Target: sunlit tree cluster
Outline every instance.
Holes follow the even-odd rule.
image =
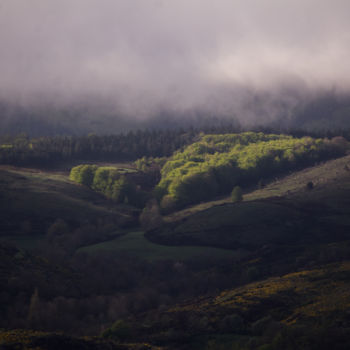
[[[72,168],[70,175],[70,179],[76,182],[89,187],[94,190],[103,194],[107,197],[119,203],[124,203],[133,205],[137,207],[143,208],[146,202],[149,198],[149,194],[141,190],[137,186],[130,178],[125,170],[126,169],[121,170],[114,167],[99,167],[96,165],[83,164]]]
[[[155,194],[161,202],[163,208],[171,210],[212,198],[216,196],[230,193],[235,186],[244,186],[258,183],[263,178],[268,178],[282,172],[307,166],[316,162],[344,153],[348,147],[344,144],[340,145],[339,140],[317,139],[309,137],[296,138],[288,135],[280,135],[249,132],[238,134],[214,135],[205,135],[198,141],[188,146],[182,151],[175,153],[173,157],[166,162],[161,171],[161,180],[155,190]]]

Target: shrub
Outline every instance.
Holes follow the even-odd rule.
[[[92,186],[97,167],[96,165],[78,165],[80,166],[73,167],[71,170],[69,178],[74,181],[84,185],[90,187]]]
[[[231,196],[232,203],[233,202],[238,202],[242,201],[243,197],[243,195],[241,187],[237,186],[236,185],[232,191]]]
[[[314,187],[314,185],[312,181],[311,181],[307,183],[306,188],[308,190],[312,190]]]

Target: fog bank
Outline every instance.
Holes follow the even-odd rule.
[[[195,109],[218,115],[235,115],[243,122],[274,118],[293,113],[293,109],[321,92],[334,90],[338,94],[346,93],[350,86],[350,67],[347,62],[350,52],[350,1],[340,0],[296,0],[292,1],[266,0],[216,0],[62,0],[58,1],[36,0],[0,0],[0,99],[26,107],[50,106],[57,108],[91,105],[108,111],[137,118],[147,118],[165,110],[182,113]]]

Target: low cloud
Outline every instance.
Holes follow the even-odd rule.
[[[165,109],[182,112],[193,108],[224,115],[235,114],[251,120],[255,118],[254,108],[260,108],[260,115],[268,118],[285,110],[290,110],[306,97],[328,89],[346,93],[350,86],[350,67],[347,60],[350,55],[350,2],[346,0],[296,0],[292,1],[266,0],[64,0],[57,1],[39,0],[0,0],[0,99],[28,106],[51,104],[59,107],[97,102],[123,114],[144,118]],[[250,108],[251,113],[240,114],[241,110]],[[255,105],[256,98],[262,100]]]

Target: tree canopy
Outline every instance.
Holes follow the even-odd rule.
[[[347,146],[337,140],[319,139],[308,137],[297,138],[287,135],[268,134],[251,132],[239,133],[241,134],[203,135],[200,140],[188,146],[182,151],[176,152],[164,165],[161,171],[161,179],[155,190],[156,195],[162,202],[164,207],[178,208],[212,198],[219,195],[228,194],[234,187],[257,183],[263,178],[273,176],[277,173],[303,167],[324,159],[339,155],[345,152]]]

